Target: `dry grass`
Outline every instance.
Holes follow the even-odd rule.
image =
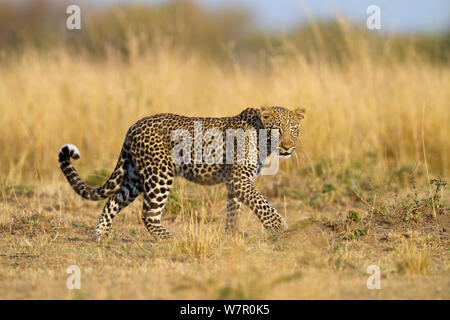
[[[424,169],[421,129],[423,124],[427,161],[431,177],[448,178],[450,163],[450,107],[450,68],[432,65],[412,54],[399,61],[384,53],[379,56],[365,55],[361,47],[361,58],[339,66],[318,58],[312,61],[292,50],[285,55],[271,55],[255,62],[252,67],[237,63],[225,66],[163,46],[140,56],[130,41],[130,60],[124,61],[113,53],[101,61],[68,53],[62,48],[42,54],[30,49],[0,63],[0,200],[0,298],[203,298],[207,299],[390,298],[450,298],[448,235],[449,226],[448,195],[442,190],[441,208],[430,199]],[[293,159],[283,162],[278,175],[258,178],[258,187],[288,220],[292,231],[280,237],[268,237],[255,217],[246,208],[241,219],[241,228],[247,235],[224,237],[225,190],[221,187],[200,187],[178,180],[163,221],[178,235],[173,241],[153,243],[139,219],[140,205],[139,200],[114,220],[114,236],[99,245],[93,241],[93,230],[103,203],[92,203],[80,200],[63,180],[56,163],[56,152],[64,142],[78,145],[83,157],[76,165],[82,177],[97,185],[113,169],[128,126],[143,116],[160,112],[182,113],[188,115],[223,116],[237,114],[243,107],[272,104],[307,108],[307,115],[301,131],[300,164]],[[69,291],[66,287],[66,267],[74,264],[80,266],[82,273],[82,290]],[[382,290],[368,290],[366,268],[372,264],[381,266]]]
[[[282,105],[290,107],[302,106],[308,109],[302,132],[300,169],[324,160],[339,168],[343,168],[371,153],[378,161],[374,170],[381,173],[388,167],[412,166],[423,157],[421,140],[422,108],[426,104],[425,117],[423,121],[428,164],[435,173],[448,176],[450,153],[448,134],[450,130],[450,72],[448,68],[430,65],[413,56],[403,61],[394,61],[386,57],[357,60],[341,66],[320,61],[308,62],[300,53],[292,52],[286,56],[275,56],[260,60],[264,67],[250,68],[237,63],[231,66],[218,65],[197,56],[162,47],[144,55],[131,57],[128,63],[112,55],[104,61],[69,56],[63,49],[44,54],[31,50],[0,65],[0,172],[8,184],[28,181],[61,179],[55,167],[56,152],[63,143],[70,142],[80,147],[82,159],[77,165],[86,177],[94,168],[112,170],[128,127],[142,117],[153,113],[170,112],[189,115],[218,116],[235,115],[245,107],[266,104]],[[292,170],[299,171],[294,164]]]
[[[291,231],[280,237],[272,237],[265,233],[252,213],[245,209],[240,221],[240,229],[248,233],[229,237],[223,234],[225,191],[220,187],[211,187],[217,195],[215,201],[207,202],[208,196],[191,183],[179,181],[176,188],[183,190],[186,200],[193,201],[197,199],[201,210],[208,212],[207,220],[188,210],[167,213],[165,219],[167,226],[177,234],[175,240],[164,242],[153,242],[139,219],[140,200],[115,219],[113,236],[100,245],[95,242],[93,231],[101,206],[97,203],[82,201],[71,191],[56,187],[39,187],[31,191],[3,190],[0,220],[0,298],[18,298],[95,299],[99,298],[176,299],[306,299],[314,298],[347,299],[385,298],[428,299],[450,299],[448,239],[449,212],[441,212],[434,221],[430,207],[421,213],[424,219],[419,226],[400,213],[386,217],[366,210],[362,203],[352,202],[353,212],[358,212],[359,220],[337,214],[332,208],[314,209],[302,200],[291,199],[285,204],[280,199],[272,201],[279,209],[285,206]],[[81,290],[70,291],[66,287],[66,268],[71,265],[78,265],[81,270]],[[381,267],[381,290],[368,290],[366,268],[373,264]]]

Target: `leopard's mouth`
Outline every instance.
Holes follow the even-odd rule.
[[[279,152],[279,156],[282,158],[289,158],[292,154],[293,153],[285,152]]]
[[[278,149],[278,154],[280,158],[289,158],[295,150],[295,146],[291,146],[287,147],[280,145]]]

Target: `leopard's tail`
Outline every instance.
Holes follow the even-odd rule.
[[[60,168],[67,180],[76,193],[85,199],[96,201],[105,199],[113,195],[120,187],[126,174],[126,157],[127,157],[125,148],[122,149],[117,165],[110,177],[103,186],[96,188],[89,187],[81,178],[71,162],[71,158],[76,159],[80,159],[80,153],[77,147],[71,144],[67,144],[62,146],[58,154]]]

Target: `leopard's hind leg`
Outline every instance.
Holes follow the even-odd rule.
[[[172,233],[163,226],[161,222],[164,207],[167,201],[173,182],[173,174],[168,172],[156,172],[151,175],[153,176],[148,176],[147,180],[143,183],[144,195],[142,221],[151,235],[158,239],[166,239],[171,237]]]
[[[141,218],[149,233],[157,239],[166,239],[171,237],[172,233],[162,225],[161,220],[163,212],[164,207],[168,197],[170,191],[170,187],[160,187],[162,188],[148,189],[145,190],[143,206],[143,213]]]
[[[163,210],[171,190],[174,178],[174,169],[171,161],[171,157],[157,138],[154,138],[152,147],[147,149],[141,153],[138,147],[134,152],[134,157],[141,179],[141,183],[144,195],[143,204],[143,210],[141,218],[149,233],[157,239],[165,239],[171,237],[172,233],[163,226],[161,221]]]
[[[119,190],[111,197],[108,200],[103,209],[96,227],[96,240],[100,241],[110,233],[112,220],[121,210],[130,204],[139,196],[142,191],[140,180],[140,178],[137,174],[137,170],[134,164],[129,163],[127,171],[127,175]]]

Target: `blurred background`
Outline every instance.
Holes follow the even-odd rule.
[[[60,46],[69,46],[73,50],[84,50],[95,56],[103,56],[108,49],[118,49],[124,56],[129,55],[131,50],[127,45],[131,35],[138,37],[139,43],[155,46],[162,42],[191,51],[195,51],[217,59],[243,58],[249,55],[280,49],[286,41],[308,55],[320,53],[331,60],[345,59],[356,53],[347,38],[365,39],[370,44],[374,54],[379,54],[389,41],[390,53],[400,56],[413,49],[436,62],[447,63],[450,43],[450,5],[447,0],[417,1],[326,0],[322,1],[292,0],[276,1],[241,0],[185,0],[175,1],[165,0],[103,1],[95,0],[85,1],[25,0],[21,1],[1,0],[0,5],[0,47],[3,52],[31,46],[44,50]],[[72,32],[66,28],[65,21],[68,16],[66,9],[69,4],[78,4],[82,14],[82,32]],[[366,21],[369,15],[365,10],[372,4],[379,5],[381,16],[381,29],[373,31],[367,30]]]
[[[391,170],[405,172],[425,162],[424,149],[430,170],[445,176],[449,171],[450,145],[448,138],[450,127],[449,103],[450,97],[449,63],[450,47],[449,2],[445,0],[423,1],[311,1],[230,0],[128,1],[0,0],[0,173],[6,183],[61,179],[54,160],[59,146],[68,142],[76,144],[85,155],[79,163],[81,174],[111,171],[128,127],[141,117],[160,112],[169,112],[205,116],[225,116],[237,114],[245,107],[266,104],[306,107],[307,111],[300,147],[300,165],[294,161],[282,165],[285,174],[307,169],[317,173],[316,167],[325,168],[334,175],[355,165],[370,165],[378,177]],[[75,3],[81,8],[81,30],[68,30],[66,7]],[[368,30],[366,8],[373,3],[380,7],[381,29]]]

